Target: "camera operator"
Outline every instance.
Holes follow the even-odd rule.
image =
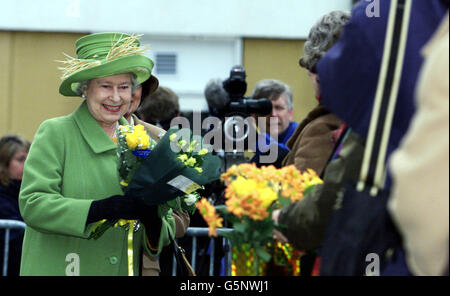
[[[257,83],[250,98],[244,97],[247,87],[245,69],[241,66],[236,66],[231,69],[229,78],[223,81],[219,79],[211,79],[205,87],[205,95],[211,115],[217,117],[224,123],[220,125],[221,140],[225,142],[224,169],[236,163],[248,162],[249,160],[244,158],[244,150],[254,151],[256,155],[249,161],[255,163],[259,166],[272,164],[280,168],[282,160],[290,150],[285,144],[299,124],[292,120],[293,114],[293,96],[291,88],[283,82],[272,79],[265,79]],[[232,143],[232,151],[228,148]],[[216,149],[219,145],[214,145]]]
[[[224,80],[216,78],[209,81],[206,85],[204,91],[204,95],[207,102],[210,116],[209,121],[217,123],[213,126],[206,127],[205,134],[213,133],[220,136],[211,138],[212,142],[207,143],[214,145],[214,152],[222,158],[222,171],[225,172],[231,165],[250,161],[244,156],[245,146],[247,148],[256,142],[255,125],[252,119],[257,116],[265,116],[270,114],[272,110],[272,104],[268,98],[262,98],[255,100],[244,97],[247,87],[245,69],[241,66],[236,66],[231,69],[229,77]],[[212,203],[216,205],[224,204],[225,200],[223,192],[225,188],[222,182],[218,181],[206,185],[202,196],[208,196]],[[229,249],[228,241],[217,240],[215,246],[215,275],[223,275],[223,271],[217,270],[224,266],[223,258],[225,251]],[[199,238],[198,242],[199,248],[199,262],[200,270],[199,274],[205,274],[201,267],[209,266],[209,256],[207,256],[209,246],[209,240]],[[194,215],[191,221],[191,225],[197,225],[201,227],[205,227],[203,218],[199,219]]]
[[[255,86],[251,97],[254,101],[263,98],[268,98],[272,103],[272,109],[270,114],[266,116],[266,126],[258,126],[260,131],[258,135],[258,143],[256,146],[256,155],[250,160],[259,166],[271,164],[280,169],[282,160],[286,156],[290,149],[285,145],[299,124],[292,120],[293,116],[293,94],[291,88],[283,82],[272,79],[266,79],[259,81]],[[269,163],[260,158],[267,152],[269,146],[275,146],[278,152],[276,161]]]
[[[244,157],[244,150],[256,151],[257,141],[257,132],[256,121],[258,116],[262,116],[263,119],[272,112],[272,102],[267,98],[259,98],[255,100],[244,96],[247,89],[246,75],[245,70],[242,66],[235,66],[231,69],[229,78],[222,81],[219,79],[211,79],[206,86],[204,93],[208,104],[210,115],[214,116],[220,123],[211,129],[216,136],[214,140],[214,150],[224,159],[224,171],[230,167],[231,165],[249,161],[249,159]],[[276,151],[269,150],[269,156],[275,158]]]

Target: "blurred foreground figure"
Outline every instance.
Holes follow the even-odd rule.
[[[407,262],[408,266],[413,274],[433,276],[448,275],[449,261],[449,117],[449,20],[448,14],[433,38],[423,50],[425,61],[421,73],[417,90],[417,111],[413,117],[411,125],[400,146],[393,154],[390,163],[394,181],[393,192],[389,205],[389,209],[403,236]]]

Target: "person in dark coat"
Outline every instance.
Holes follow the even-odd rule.
[[[361,1],[352,9],[352,17],[345,27],[339,40],[321,59],[317,64],[317,72],[320,78],[322,104],[339,117],[355,132],[364,138],[367,136],[384,48],[385,35],[391,1],[378,1],[379,16],[372,17],[368,12],[372,3]],[[386,159],[388,160],[392,152],[398,147],[410,124],[411,119],[415,111],[414,95],[418,76],[423,60],[421,53],[421,49],[431,37],[443,18],[449,6],[449,1],[437,0],[435,1],[412,1],[411,15],[405,52],[404,62],[392,126],[389,139]],[[383,275],[410,275],[405,263],[403,251],[399,249],[396,253],[396,260],[382,271]],[[391,188],[391,175],[388,168],[385,185],[386,190]]]
[[[365,138],[367,134],[376,90],[383,51],[385,35],[390,5],[390,1],[379,1],[379,17],[367,17],[369,2],[361,1],[352,9],[352,16],[349,22],[345,27],[339,40],[322,58],[317,64],[317,72],[320,78],[322,104],[341,119],[358,134]],[[423,60],[420,51],[440,23],[448,8],[448,0],[437,0],[435,1],[412,1],[412,7],[402,75],[388,148],[388,156],[398,146],[410,123],[411,118],[415,110],[414,95],[417,79]],[[386,187],[390,187],[390,178],[388,178]]]
[[[18,199],[23,172],[24,164],[31,144],[25,139],[17,135],[8,135],[0,138],[0,219],[10,220],[23,221],[22,217],[19,210]],[[19,275],[22,244],[24,234],[24,230],[10,230],[9,251],[7,275],[15,276]],[[4,230],[0,230],[0,268],[3,269],[4,257],[3,249],[5,243]]]

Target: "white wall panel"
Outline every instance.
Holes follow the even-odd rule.
[[[351,10],[351,0],[194,0],[33,0],[0,0],[2,7],[0,11],[0,29],[11,30],[68,31],[73,32],[112,31],[142,32],[154,35],[173,36],[185,35],[192,36],[226,36],[303,39],[307,37],[309,29],[320,16],[333,10]]]

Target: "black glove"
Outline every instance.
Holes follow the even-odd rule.
[[[158,215],[158,206],[154,205],[148,206],[139,199],[131,196],[124,196],[117,195],[104,199],[92,201],[90,209],[87,218],[86,225],[103,219],[107,219],[111,220],[120,219],[134,220],[139,219],[144,224],[149,241],[152,246],[157,246],[159,238],[159,232],[161,228],[162,222]]]
[[[87,224],[104,219],[111,219],[109,220],[119,219],[136,220],[136,219],[152,221],[157,217],[158,220],[157,205],[150,206],[146,205],[138,199],[128,196],[115,195],[105,199],[92,201],[87,220]]]

